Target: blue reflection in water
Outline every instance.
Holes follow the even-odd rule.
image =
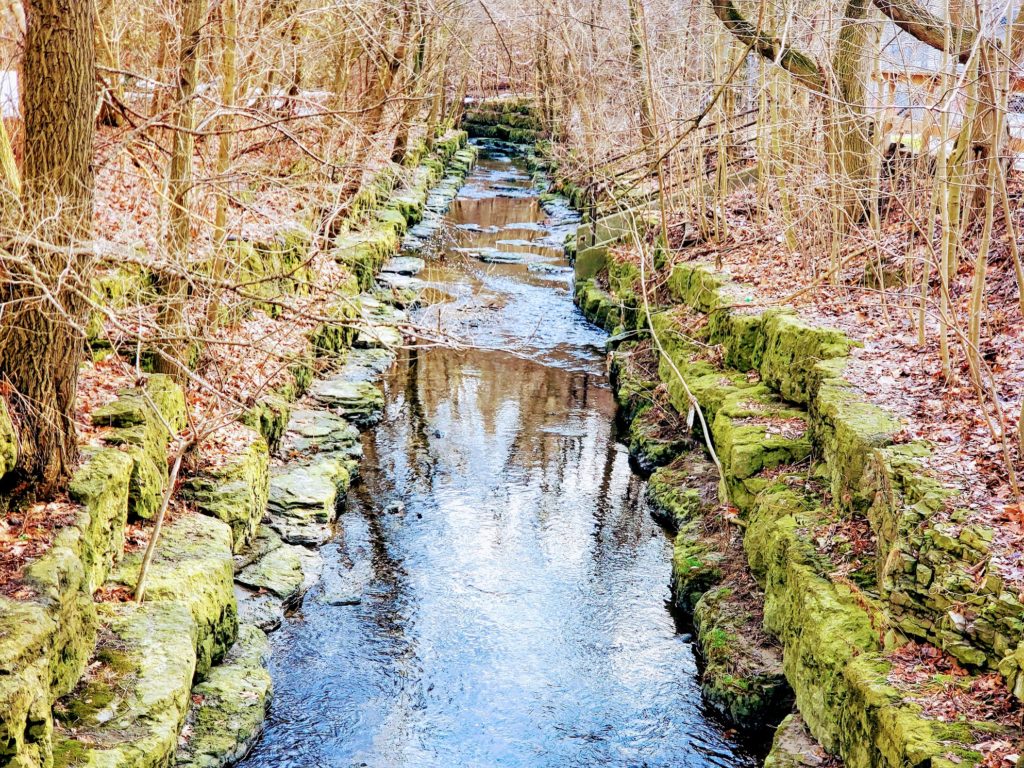
[[[327,564],[323,583],[307,596],[303,609],[273,637],[275,697],[268,729],[244,766],[486,767],[491,766],[753,766],[752,762],[702,707],[692,649],[666,608],[671,543],[648,516],[643,481],[631,472],[626,451],[613,440],[614,402],[603,373],[603,334],[584,322],[573,308],[565,278],[518,264],[487,264],[466,253],[466,247],[508,248],[497,240],[541,241],[548,235],[547,220],[535,197],[510,190],[530,188],[527,175],[513,160],[499,158],[481,163],[448,218],[444,286],[455,301],[420,312],[419,319],[428,328],[438,323],[487,349],[455,351],[440,348],[406,354],[385,382],[388,405],[383,423],[365,436],[364,473],[340,519],[338,537],[323,550]],[[541,244],[530,250],[563,267],[558,252]],[[359,598],[357,605],[335,605],[340,594]]]

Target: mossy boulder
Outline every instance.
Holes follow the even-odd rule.
[[[798,713],[788,715],[778,726],[773,739],[771,749],[764,762],[764,768],[817,768],[826,762],[828,755],[810,733],[802,717]]]
[[[356,466],[356,460],[328,454],[316,459],[311,463],[285,467],[272,476],[268,512],[268,523],[285,541],[295,544],[321,544],[330,537],[329,523],[334,520],[340,500],[348,488]]]
[[[692,614],[696,603],[704,593],[718,583],[722,577],[721,565],[724,558],[724,554],[704,537],[702,529],[703,520],[691,520],[679,526],[674,542],[673,551],[671,587],[674,605],[686,614]]]
[[[168,601],[137,605],[133,603],[100,605],[104,632],[89,673],[72,693],[54,709],[59,723],[53,738],[53,768],[108,768],[112,766],[160,767],[168,765],[176,749],[179,731],[185,718],[196,661],[197,627],[188,606],[180,602]]]
[[[143,387],[122,391],[116,400],[98,408],[92,414],[93,425],[112,428],[102,436],[107,443],[121,447],[134,461],[129,494],[129,513],[138,518],[148,519],[155,515],[161,504],[168,477],[168,447],[172,439],[186,424],[186,409],[183,389],[169,377],[161,374],[152,374]]]
[[[238,572],[235,580],[240,584],[254,590],[265,590],[271,592],[286,604],[295,603],[302,594],[305,580],[299,551],[300,547],[283,544],[272,548],[252,564]]]
[[[897,419],[879,407],[866,401],[861,393],[839,376],[823,377],[811,406],[811,427],[814,439],[831,472],[831,488],[834,498],[842,507],[863,512],[873,501],[876,490],[864,485],[864,475],[873,452],[892,444],[900,426]],[[838,373],[842,366],[837,362],[829,366],[822,365],[819,369]]]
[[[320,455],[336,455],[357,460],[362,456],[359,432],[349,421],[338,415],[328,411],[309,409],[303,409],[293,412],[281,444],[281,455],[290,460],[299,458],[308,459]]]
[[[838,754],[850,768],[897,768],[909,765],[935,764],[951,749],[948,730],[941,724],[923,717],[915,705],[907,704],[904,695],[887,682],[889,666],[881,656],[881,636],[885,629],[884,622],[876,626],[882,614],[867,596],[848,585],[834,583],[821,573],[815,551],[800,532],[812,526],[821,513],[811,499],[780,482],[762,491],[752,509],[744,544],[750,564],[765,592],[764,625],[784,646],[784,670],[809,729],[827,751]]]
[[[704,667],[701,678],[702,689],[707,699],[732,723],[746,729],[757,730],[775,726],[792,706],[792,694],[783,672],[781,649],[760,635],[760,628],[752,625],[747,602],[738,598],[731,586],[719,586],[706,592],[695,605],[693,615]]]
[[[233,456],[229,462],[190,479],[184,484],[183,493],[202,512],[228,524],[232,535],[232,550],[237,552],[251,540],[265,511],[269,494],[269,447],[261,436],[253,435],[243,451]]]
[[[677,532],[681,526],[700,518],[718,503],[718,470],[712,462],[696,451],[690,451],[668,466],[658,468],[649,478],[646,493],[652,507],[652,516],[672,531]]]
[[[269,652],[269,644],[263,631],[251,625],[241,625],[238,639],[222,663],[212,669],[207,679],[192,689],[193,705],[188,714],[183,737],[179,741],[174,763],[179,768],[220,768],[240,761],[262,732],[272,692],[271,678],[266,668]]]
[[[60,533],[58,538],[66,541],[78,554],[84,566],[87,590],[90,595],[104,582],[111,567],[121,556],[125,543],[124,529],[127,521],[131,495],[131,480],[135,472],[135,459],[130,455],[117,449],[100,449],[86,451],[86,460],[72,478],[68,488],[69,497],[84,508],[75,525],[77,533],[69,531]]]
[[[345,266],[356,278],[361,289],[368,290],[372,287],[375,275],[387,258],[398,251],[400,244],[400,236],[394,227],[379,224],[361,230],[340,235],[335,240],[332,256],[337,262]]]
[[[628,430],[628,445],[630,453],[641,470],[647,472],[670,463],[694,444],[686,427],[685,422],[673,408],[656,404],[641,409],[630,422]]]
[[[147,576],[145,598],[147,603],[172,602],[184,605],[191,612],[196,628],[196,673],[202,678],[213,664],[220,660],[234,642],[238,624],[237,608],[233,588],[232,536],[230,526],[219,520],[202,514],[189,514],[181,517],[165,526]],[[133,589],[137,581],[143,553],[134,553],[126,557],[111,575],[111,582]]]
[[[42,605],[30,602],[18,602],[0,596],[0,763],[17,768],[35,768],[46,764],[50,760],[52,727],[51,706],[52,702],[49,658],[56,627],[53,619]]]
[[[311,396],[319,403],[334,410],[338,414],[360,426],[369,426],[379,420],[384,404],[383,392],[371,383],[366,381],[351,381],[344,377],[344,374],[315,382],[310,391]]]
[[[730,494],[730,501],[742,510],[746,510],[756,495],[769,481],[760,476],[763,472],[805,461],[812,454],[812,445],[806,412],[781,403],[764,384],[729,393],[718,405],[711,428]]]
[[[841,331],[812,325],[790,313],[777,312],[767,316],[764,325],[764,347],[760,357],[759,369],[763,380],[788,401],[805,405],[814,397],[815,369],[820,362],[830,360],[845,360],[855,343]]]

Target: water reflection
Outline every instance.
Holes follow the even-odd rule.
[[[670,542],[651,520],[643,500],[643,486],[613,434],[614,402],[597,352],[604,335],[580,320],[568,296],[533,284],[524,265],[491,266],[454,258],[445,268],[446,286],[459,296],[436,321],[508,351],[431,349],[406,353],[385,382],[388,406],[382,423],[364,437],[364,474],[340,520],[338,537],[325,548],[325,582],[308,596],[302,612],[274,637],[273,674],[276,692],[269,728],[245,766],[485,767],[490,766],[753,766],[702,708],[692,650],[666,609]],[[482,229],[545,219],[535,201],[503,197],[461,202],[451,215],[452,228],[474,216]],[[497,179],[524,181],[525,173],[505,159],[480,169],[470,192],[479,197]],[[338,593],[359,596],[357,605],[335,605]],[[501,301],[496,309],[481,309],[494,297]]]

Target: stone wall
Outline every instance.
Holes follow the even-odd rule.
[[[666,285],[667,306],[654,307],[648,319],[636,299],[636,267],[616,260],[607,249],[577,261],[576,300],[588,318],[617,335],[630,330],[657,341],[658,376],[677,412],[687,414],[695,397],[707,421],[710,442],[719,457],[729,502],[738,510],[748,562],[764,593],[764,626],[783,644],[785,673],[811,734],[851,766],[936,765],[980,759],[964,747],[986,724],[945,724],[926,717],[889,682],[885,652],[910,638],[932,642],[978,673],[998,667],[1019,697],[1022,689],[1021,610],[1017,595],[992,576],[979,585],[975,575],[987,554],[993,531],[969,523],[964,515],[934,520],[953,493],[928,477],[919,460],[930,450],[925,443],[897,444],[898,420],[865,399],[843,376],[856,343],[838,331],[807,324],[789,309],[757,310],[752,292],[702,263],[683,263],[673,267]],[[814,538],[814,532],[831,523],[863,520],[879,543],[869,566],[840,578]],[[597,222],[590,227],[614,237],[613,228]]]

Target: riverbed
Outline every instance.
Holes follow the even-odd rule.
[[[615,404],[605,371],[604,332],[588,324],[572,304],[569,265],[563,260],[561,242],[574,225],[573,214],[556,201],[544,208],[523,159],[498,146],[488,146],[438,231],[416,250],[429,264],[417,277],[447,299],[411,314],[413,322],[438,343],[403,352],[383,383],[387,404],[382,422],[364,434],[361,480],[350,492],[334,538],[321,550],[326,564],[322,582],[272,638],[274,699],[266,731],[243,766],[485,767],[490,766],[753,766],[755,761],[702,703],[692,641],[668,609],[671,541],[650,517],[643,478],[635,474],[615,433]]]

